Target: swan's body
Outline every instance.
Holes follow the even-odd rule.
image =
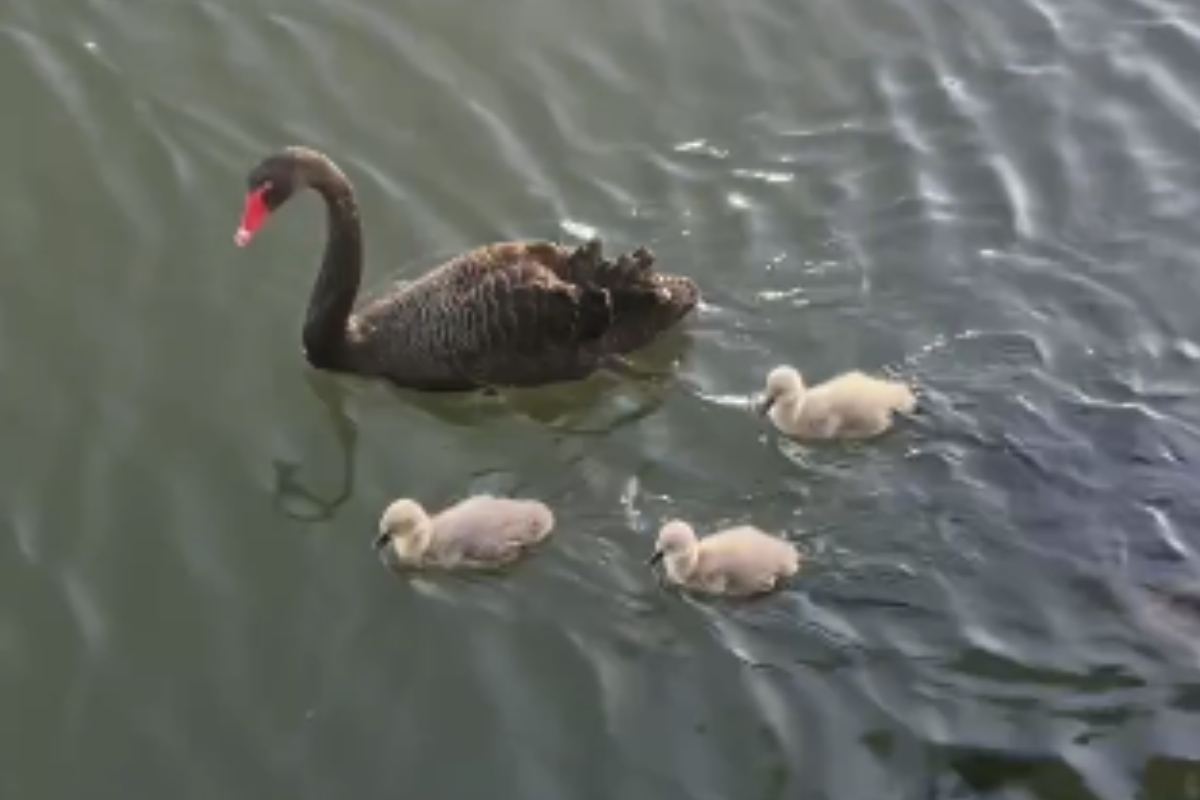
[[[691,591],[713,595],[748,596],[766,593],[778,588],[783,581],[798,573],[801,555],[791,543],[765,533],[756,527],[745,525],[730,528],[699,539],[690,525],[674,519],[663,526],[657,538],[652,564],[661,561],[668,581]]]
[[[911,389],[901,382],[877,378],[858,371],[848,372],[810,388],[805,386],[802,375],[792,367],[777,367],[768,375],[760,412],[766,413],[779,432],[796,439],[868,438],[882,434],[892,426],[895,412],[910,414],[916,409],[916,399]]]
[[[350,182],[326,156],[309,149],[294,146],[266,159],[250,173],[246,207],[235,241],[244,246],[269,214],[302,188],[312,188],[324,198],[328,211],[328,239],[321,269],[313,288],[303,333],[305,357],[317,368],[384,378],[400,386],[428,390],[466,390],[490,386],[531,386],[579,379],[646,345],[689,313],[700,299],[698,289],[690,279],[654,271],[654,256],[643,248],[611,260],[603,258],[598,240],[574,248],[547,241],[497,243],[471,250],[429,271],[425,275],[353,310],[362,277],[362,226]]]
[[[550,534],[555,522],[553,514],[547,506],[537,501],[502,498],[480,495],[464,500],[442,511],[431,518],[417,502],[409,499],[396,500],[383,512],[374,544],[386,564],[399,568],[472,569],[494,568],[511,563]]]

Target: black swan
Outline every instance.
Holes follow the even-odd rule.
[[[461,391],[504,386],[525,387],[583,379],[596,370],[625,363],[621,357],[644,346],[686,316],[699,301],[699,289],[690,279],[654,271],[654,255],[644,249],[606,260],[596,239],[574,248],[547,241],[500,242],[472,249],[353,311],[361,280],[363,253],[361,222],[351,183],[330,158],[310,148],[292,146],[266,158],[249,173],[244,212],[234,240],[239,247],[247,245],[268,216],[298,191],[310,187],[323,197],[327,208],[328,236],[322,263],[312,290],[303,331],[304,356],[315,368],[383,378],[403,387],[431,391]]]

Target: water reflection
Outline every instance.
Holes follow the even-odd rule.
[[[342,477],[338,488],[327,499],[323,499],[317,492],[304,486],[298,479],[300,464],[273,458],[274,482],[273,494],[276,508],[294,520],[309,522],[330,520],[340,507],[352,498],[354,489],[358,427],[345,410],[349,393],[340,377],[308,370],[305,374],[306,383],[327,412],[340,460]],[[305,512],[298,509],[296,503],[306,504],[311,510]]]

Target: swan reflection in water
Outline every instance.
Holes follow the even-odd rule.
[[[675,388],[694,391],[691,382],[657,366],[638,372],[640,380],[626,381],[603,371],[579,382],[535,389],[516,389],[428,394],[373,381],[314,370],[305,370],[305,381],[326,411],[339,452],[341,479],[336,489],[326,498],[300,480],[301,465],[291,461],[273,459],[274,481],[273,495],[276,508],[297,521],[314,522],[329,520],[354,494],[358,426],[347,411],[347,403],[354,396],[381,390],[388,401],[403,403],[436,419],[440,424],[471,429],[514,414],[554,433],[576,436],[600,436],[636,422],[656,412]],[[665,338],[646,354],[656,363],[678,364],[691,346],[691,339],[684,331]],[[297,505],[308,506],[308,511],[298,511]]]

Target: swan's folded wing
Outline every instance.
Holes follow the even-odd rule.
[[[421,277],[405,289],[369,303],[354,317],[352,334],[359,343],[360,359],[374,370],[388,370],[404,380],[447,385],[531,385],[583,377],[597,365],[601,353],[608,350],[616,311],[611,291],[595,284],[576,284],[554,269],[571,251],[550,242],[490,244],[461,255]]]
[[[507,560],[538,539],[539,531],[536,518],[525,503],[502,498],[474,497],[445,512],[439,517],[440,535],[446,543],[467,559],[482,562]]]
[[[487,271],[461,296],[455,316],[459,344],[454,353],[456,364],[463,373],[484,382],[498,383],[536,381],[539,374],[560,371],[571,363],[584,364],[591,356],[586,352],[589,345],[603,335],[612,320],[607,291],[571,285],[534,263],[522,262]]]
[[[751,526],[738,526],[706,538],[702,552],[703,568],[731,575],[752,584],[762,577],[792,570],[798,562],[798,553],[793,545],[784,539],[769,535]]]

